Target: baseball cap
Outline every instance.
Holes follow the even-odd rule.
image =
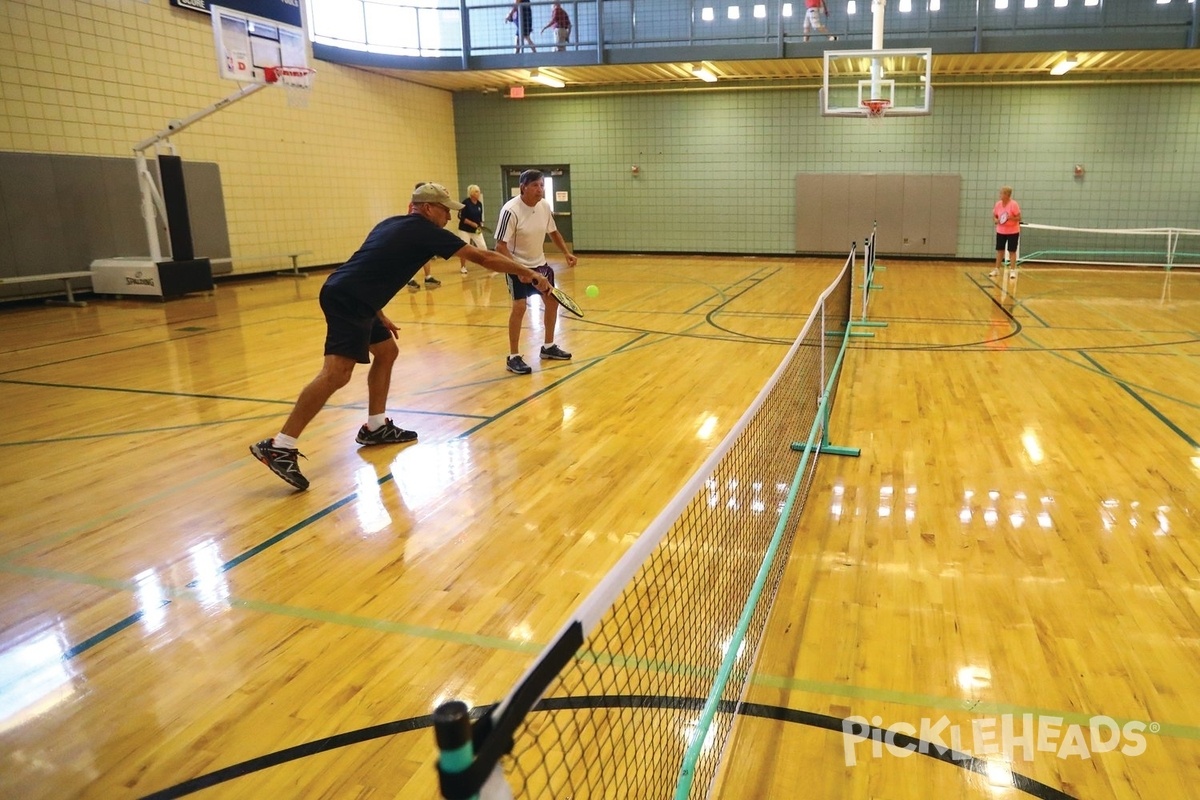
[[[463,204],[453,199],[445,187],[436,183],[425,183],[413,191],[411,198],[412,204],[431,203],[443,205],[452,210],[459,210],[463,208]]]

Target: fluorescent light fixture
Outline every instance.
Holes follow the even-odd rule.
[[[854,15],[857,13],[856,0],[848,0],[847,7],[847,15]]]
[[[1008,8],[1008,0],[995,0],[995,9],[1000,10],[1004,10]]]
[[[782,7],[782,17],[791,17],[793,13],[792,3],[784,3]],[[850,1],[853,2],[853,0]]]
[[[728,19],[732,20],[736,20],[740,18],[740,6],[732,5],[728,7],[727,12]]]
[[[1061,61],[1052,68],[1050,72],[1051,75],[1060,76],[1066,73],[1078,65],[1078,59],[1074,56],[1069,55],[1064,57]]]
[[[1063,8],[1067,6],[1068,0],[1054,0],[1054,8]]]
[[[764,19],[766,16],[766,4],[755,4],[753,7],[753,16],[757,19]]]
[[[933,12],[941,10],[941,0],[930,0],[929,7],[929,11]]]
[[[1036,9],[1038,6],[1038,0],[1024,0],[1024,8],[1029,9]]]
[[[697,78],[708,83],[715,83],[718,79],[716,75],[706,66],[704,64],[690,68],[690,72]]]
[[[1094,7],[1099,5],[1099,0],[1084,0],[1084,7]]]
[[[902,13],[908,13],[912,11],[912,4],[911,0],[900,0],[899,5],[899,11]]]
[[[538,70],[531,70],[529,74],[529,78],[534,81],[552,88],[565,88],[565,83],[561,80],[542,73]]]

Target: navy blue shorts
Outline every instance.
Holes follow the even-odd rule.
[[[996,251],[1001,252],[1006,251],[1012,253],[1016,253],[1018,247],[1019,233],[1014,233],[1008,234],[996,233]]]
[[[383,325],[373,311],[361,301],[337,291],[322,287],[318,301],[326,319],[327,327],[324,354],[342,356],[363,364],[370,363],[369,354],[370,346],[391,338],[391,333]]]
[[[534,283],[524,283],[516,275],[506,274],[510,297],[515,301],[525,299],[539,293]],[[531,268],[545,277],[552,286],[556,286],[554,270],[548,265]]]

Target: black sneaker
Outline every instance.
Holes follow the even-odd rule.
[[[441,281],[435,277],[431,276],[426,277],[424,282],[427,287],[434,288],[441,286]]]
[[[559,360],[571,360],[572,354],[563,350],[555,344],[554,345],[544,346],[540,349],[540,355],[542,359]]]
[[[508,371],[517,374],[530,374],[532,370],[524,361],[520,354],[506,358],[506,367]]]
[[[263,463],[274,473],[286,482],[298,489],[305,490],[309,487],[309,482],[300,472],[297,459],[302,456],[297,449],[290,449],[278,448],[273,445],[273,439],[268,438],[250,446],[250,451],[254,457]]]
[[[419,435],[414,431],[406,430],[395,426],[390,419],[386,419],[384,425],[374,431],[370,430],[365,424],[361,427],[356,437],[356,442],[361,445],[375,445],[404,443],[415,441]]]
[[[420,290],[420,286],[415,279],[411,280],[407,283],[407,287],[413,290]]]

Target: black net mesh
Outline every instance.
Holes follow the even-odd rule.
[[[807,442],[819,424],[818,411],[823,385],[842,344],[850,313],[852,260],[829,289],[758,405],[722,445],[717,463],[688,485],[697,487],[651,553],[585,639],[584,647],[550,684],[541,701],[518,728],[506,770],[515,796],[529,798],[668,798],[674,795],[686,752],[696,736],[699,714],[712,689],[778,528],[780,537],[728,680],[721,689],[721,702],[695,762],[691,797],[705,796],[714,777],[757,653],[816,464],[816,451],[807,458],[803,475],[797,475],[803,457],[791,444]],[[795,502],[787,506],[795,484]]]

